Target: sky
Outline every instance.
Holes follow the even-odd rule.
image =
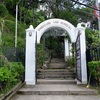
[[[100,3],[100,0],[97,1]]]

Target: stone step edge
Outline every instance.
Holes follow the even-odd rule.
[[[37,69],[37,72],[51,72],[49,71],[54,72],[60,72],[58,71],[63,72],[68,72],[66,71],[70,72],[73,72],[75,70],[67,69],[52,69],[46,68],[48,69]]]
[[[74,75],[54,75],[53,74],[51,75],[46,74],[48,75],[45,74],[41,74],[39,75],[38,73],[37,78],[40,77],[50,77],[51,78],[52,77],[57,78],[55,77],[59,78],[66,77],[64,78],[69,77],[77,77]]]
[[[65,79],[69,79],[68,80],[72,79],[76,79],[72,77],[71,79],[70,77],[64,78],[48,78],[44,77],[46,78],[42,77],[38,77],[38,79],[52,79],[50,80],[55,79],[63,79],[61,80]]]
[[[37,74],[40,74],[49,75],[47,74],[52,75],[52,74],[59,75],[75,75],[75,73],[71,72],[44,72],[46,73],[42,72],[38,72]]]
[[[67,79],[71,78],[69,79],[76,78],[75,76],[48,76],[42,75],[44,76],[39,75],[41,76],[37,76],[37,78],[54,78],[63,79],[64,78],[66,79],[69,78]]]
[[[95,91],[18,91],[17,94],[26,95],[97,95],[99,94]]]
[[[40,82],[42,81],[39,82],[38,80],[36,84],[45,84],[43,85],[50,84],[76,84],[76,81],[63,82],[58,82],[60,81],[54,82],[56,81],[52,82],[54,81],[51,82],[47,81],[48,82],[44,81],[46,82]]]
[[[57,74],[55,75],[61,74],[65,74],[63,75],[67,74],[65,75],[71,74],[75,75],[75,73],[71,72],[37,72],[37,74],[50,74],[48,75]]]
[[[37,72],[37,74],[76,74],[73,72]]]
[[[55,80],[49,80],[41,79],[37,79],[37,81],[42,82],[40,81],[45,82],[45,81],[48,82],[55,82],[53,81],[64,82],[75,81],[76,83],[76,80],[75,79],[67,80],[57,80],[59,79]]]
[[[60,77],[58,78],[63,77],[76,77],[76,75],[72,74],[37,74],[37,77],[44,77],[42,76],[47,77]]]

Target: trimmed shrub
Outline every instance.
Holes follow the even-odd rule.
[[[90,61],[92,62],[88,62],[89,72],[90,76],[96,80],[97,85],[99,85],[100,83],[100,61]]]

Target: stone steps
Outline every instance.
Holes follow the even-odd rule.
[[[62,62],[64,63],[61,62],[59,63],[50,63],[49,66],[50,69],[66,69],[67,68],[66,63]]]
[[[69,73],[63,72],[47,72],[43,73],[45,72],[41,72],[37,74],[40,75],[76,75],[74,73],[68,72]]]
[[[74,72],[67,69],[63,70],[65,69],[56,69],[58,70],[54,69],[47,69],[45,70],[38,70],[37,77],[39,79],[50,79],[48,78],[53,79],[75,79],[75,75],[76,76]]]
[[[100,100],[100,96],[96,95],[15,95],[15,97],[10,100]]]
[[[70,84],[72,85],[69,84],[65,85],[66,84],[61,85],[63,84],[55,84],[51,85],[50,83],[50,85],[46,84],[48,85],[44,84],[46,85],[39,84],[41,85],[29,86],[25,86],[18,91],[17,93],[23,95],[97,95],[97,92],[94,90],[88,89],[85,87],[74,85]]]
[[[74,79],[75,77],[75,75],[61,75],[57,74],[59,75],[53,74],[40,74],[36,77],[39,79],[50,79],[48,78],[55,79]]]
[[[47,79],[49,80],[43,79],[38,79],[36,84],[45,84],[43,85],[50,84],[76,84],[76,81],[71,79],[72,80],[63,80],[65,79],[61,80],[54,79],[56,80],[52,79],[53,80]]]
[[[64,59],[54,58],[52,58],[50,62],[53,63],[64,63]]]
[[[45,72],[43,73],[48,72],[73,72],[75,70],[71,69],[39,69],[36,71],[41,72]]]
[[[69,68],[68,69],[65,62],[61,62],[63,61],[60,59],[55,59],[51,60],[51,63],[50,63],[48,68],[46,69],[38,69],[37,72],[37,78],[40,79],[75,79],[75,75],[74,71]],[[60,62],[56,62],[59,61],[60,60]]]
[[[71,71],[67,71],[69,70],[64,71],[60,70],[56,71],[58,70],[45,70],[41,71],[38,71],[38,75],[43,75],[41,74],[48,75],[76,75]]]
[[[38,79],[50,79],[48,78],[53,79],[74,79],[75,78],[75,74],[71,71],[66,70],[68,69],[64,70],[59,70],[61,69],[57,70],[55,70],[51,69],[53,70],[50,69],[46,70],[38,71],[37,76]]]
[[[37,77],[38,79],[68,79],[69,80],[69,79],[75,79],[75,77],[76,75],[75,75],[74,71],[70,69],[66,68],[64,69],[64,67],[61,66],[63,64],[63,65],[65,65],[64,61],[63,63],[61,62],[60,64],[59,63],[52,63],[52,64],[50,64],[50,67],[48,69],[38,69],[38,71],[37,71]],[[53,65],[51,66],[51,65]],[[62,64],[61,64],[62,63]],[[54,65],[53,64],[54,64]],[[59,66],[58,66],[59,65]]]
[[[52,61],[51,59],[51,65],[50,63],[49,69],[38,69],[37,72],[38,72],[37,75],[37,79],[38,77],[36,84],[37,85],[32,86],[26,85],[20,89],[17,93],[19,95],[29,95],[27,96],[31,95],[38,96],[36,95],[41,96],[45,96],[50,95],[47,97],[52,96],[60,96],[77,95],[81,96],[80,95],[84,96],[87,95],[97,95],[97,91],[94,91],[96,90],[86,88],[86,86],[81,86],[76,84],[74,70],[72,69],[66,68],[68,67],[64,68],[67,65],[64,65],[64,62],[56,62],[58,61],[57,59],[53,59]],[[62,61],[61,58],[60,61]],[[53,64],[54,62],[54,66]],[[47,100],[46,98],[45,100]]]

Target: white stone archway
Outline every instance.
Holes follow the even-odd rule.
[[[53,27],[59,27],[67,31],[68,34],[71,39],[71,43],[72,41],[74,43],[76,40],[75,36],[76,38],[75,28],[72,24],[67,21],[60,19],[51,19],[47,20],[38,25],[35,30],[37,33],[37,43],[39,43],[42,35],[44,34],[44,32]],[[73,35],[73,33],[74,33],[74,34]]]
[[[70,38],[72,43],[75,43],[76,42],[77,34],[78,36],[78,31],[81,31],[82,35],[81,33],[81,40],[84,42],[81,42],[81,46],[80,44],[82,50],[82,54],[81,54],[83,58],[81,59],[85,61],[82,61],[82,66],[81,64],[82,68],[80,69],[84,70],[82,72],[82,81],[83,85],[85,83],[87,83],[87,76],[86,61],[86,57],[85,50],[86,52],[85,36],[85,28],[84,28],[79,25],[78,26],[76,29],[72,24],[67,21],[60,19],[50,19],[48,20],[47,20],[38,25],[35,29],[34,29],[32,25],[26,30],[26,52],[25,67],[25,81],[27,85],[35,85],[36,83],[36,59],[35,54],[36,56],[35,44],[37,40],[37,43],[40,43],[40,40],[45,31],[46,31],[51,28],[56,27],[58,27],[64,29],[68,34]]]

